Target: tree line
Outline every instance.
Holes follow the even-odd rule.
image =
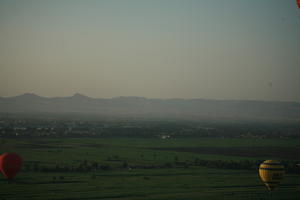
[[[241,160],[237,161],[229,160],[207,160],[196,158],[192,161],[179,161],[176,155],[173,162],[167,162],[160,164],[147,164],[149,165],[141,164],[132,164],[125,161],[119,162],[119,165],[112,166],[112,165],[108,163],[102,164],[96,161],[92,161],[84,160],[76,164],[57,164],[54,166],[46,166],[39,162],[25,162],[24,166],[22,170],[28,172],[94,172],[112,170],[118,170],[123,169],[127,170],[138,169],[148,169],[171,168],[188,168],[194,166],[200,166],[210,168],[222,169],[245,170],[258,170],[259,165],[264,161],[262,160],[253,160],[255,161],[247,160]],[[286,173],[293,173],[300,174],[300,170],[299,161],[281,161],[285,168]]]

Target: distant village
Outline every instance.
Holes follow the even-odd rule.
[[[268,138],[300,138],[300,125],[296,124],[267,124],[260,124],[212,122],[200,122],[178,121],[155,121],[133,120],[116,121],[112,120],[108,121],[65,120],[51,119],[10,119],[0,118],[0,137],[4,138],[7,137],[140,137],[159,138],[163,140],[184,137],[207,137],[230,138],[257,138],[261,139]]]

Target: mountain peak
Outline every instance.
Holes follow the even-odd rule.
[[[76,93],[72,96],[70,97],[75,98],[81,98],[82,100],[82,98],[86,99],[87,98],[91,98],[87,96],[79,93]]]

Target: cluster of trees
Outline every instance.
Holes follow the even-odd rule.
[[[88,172],[104,170],[110,170],[113,168],[108,164],[99,164],[99,163],[95,161],[90,161],[84,160],[75,165],[63,164],[57,164],[54,166],[49,166],[43,165],[39,162],[25,162],[24,164],[23,171],[46,172]]]
[[[232,169],[251,170],[258,169],[258,166],[264,161],[260,160],[255,161],[243,160],[237,161],[229,160],[231,161],[223,160],[204,160],[196,158],[193,164],[197,166],[203,166],[211,168],[226,169]]]
[[[26,162],[23,168],[24,171],[31,171],[54,172],[94,172],[104,170],[109,170],[124,169],[128,170],[135,169],[148,169],[171,168],[188,168],[194,166],[201,166],[210,168],[225,169],[248,170],[258,170],[259,165],[264,161],[262,160],[258,160],[254,161],[246,160],[235,161],[231,160],[205,160],[197,158],[193,161],[178,161],[178,159],[175,155],[174,162],[167,162],[163,164],[152,164],[144,165],[130,164],[126,161],[121,162],[118,166],[113,167],[109,164],[101,164],[95,161],[90,161],[84,160],[80,162],[76,165],[61,164],[61,165],[58,164],[54,166],[46,166],[42,165],[38,162]],[[300,167],[297,161],[282,161],[283,164],[287,173],[295,173],[300,174]]]
[[[192,165],[210,167],[208,168],[228,169],[248,170],[258,170],[259,166],[263,161],[264,160],[254,160],[256,161],[246,160],[235,161],[229,160],[231,161],[225,160],[204,160],[196,158],[192,164],[191,162]],[[300,174],[300,167],[298,163],[300,163],[299,161],[290,161],[286,160],[281,163],[285,166],[285,171],[288,173],[295,173]]]

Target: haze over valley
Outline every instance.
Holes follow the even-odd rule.
[[[77,93],[72,96],[64,97],[44,97],[29,93],[13,97],[0,97],[0,113],[5,114],[11,113],[18,114],[75,114],[79,115],[82,114],[95,116],[123,118],[127,117],[136,118],[153,118],[176,119],[205,120],[209,119],[224,120],[263,120],[292,121],[296,122],[300,120],[300,103],[296,102],[257,101],[229,100],[197,99],[165,99],[137,97],[94,98],[82,95]]]

